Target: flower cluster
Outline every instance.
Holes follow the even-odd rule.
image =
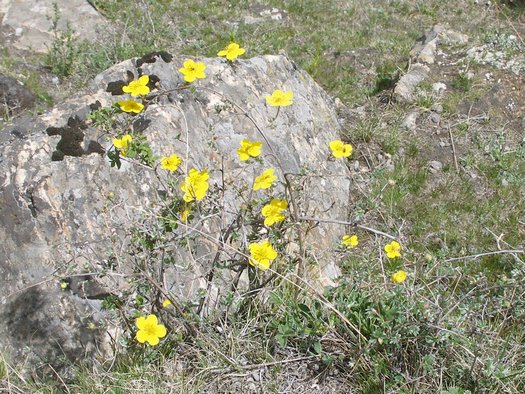
[[[209,175],[207,170],[200,171],[195,168],[190,169],[180,187],[184,204],[176,205],[178,210],[177,215],[181,222],[187,222],[191,212],[192,203],[204,199],[209,189]],[[167,333],[166,327],[159,323],[155,314],[136,318],[137,331],[135,338],[140,343],[146,343],[152,346],[156,346]],[[249,254],[248,263],[252,266],[264,271],[269,269],[274,261],[278,257],[278,253],[268,239],[264,239],[257,242],[250,242],[248,246]],[[264,220],[264,226],[269,227],[286,220],[286,212],[288,208],[288,201],[273,198],[262,207],[260,213]],[[202,62],[186,59],[179,70],[185,82],[189,83],[205,78],[206,65]],[[253,158],[257,158],[262,154],[263,142],[242,139],[236,152],[241,162],[245,162]],[[128,94],[132,97],[143,97],[150,93],[150,76],[142,75],[136,80],[130,82],[122,88],[123,92]],[[294,96],[292,91],[281,90],[277,89],[264,98],[269,106],[278,107],[277,114],[281,108],[292,105]],[[119,155],[126,156],[132,147],[130,156],[134,156],[139,150],[137,141],[133,142],[133,137],[129,134],[113,139],[113,144]],[[253,191],[270,189],[275,183],[277,179],[274,168],[266,168],[253,180]],[[339,140],[333,140],[329,144],[332,156],[337,159],[350,157],[354,151],[352,145]],[[226,58],[227,62],[232,62],[246,52],[238,43],[232,42],[216,54]],[[173,152],[172,155],[160,157],[160,168],[170,172],[178,171],[183,159]],[[130,99],[117,102],[121,110],[128,113],[139,114],[144,110],[144,104]],[[401,257],[401,247],[398,242],[394,241],[383,247],[389,260]],[[359,242],[358,236],[347,234],[342,237],[341,244],[348,249],[352,249],[358,246]],[[399,285],[407,279],[407,272],[400,270],[391,275],[391,280]],[[161,303],[164,308],[168,308],[172,303],[168,298]],[[274,231],[266,229],[266,233],[274,234]],[[138,141],[141,137],[136,135]],[[65,284],[60,285],[65,288]],[[259,158],[258,163],[262,162]]]
[[[144,75],[135,80],[130,82],[126,85],[122,87],[122,91],[131,95],[132,97],[143,96],[147,95],[151,91],[148,85],[150,80],[148,75]],[[129,113],[133,113],[138,114],[143,110],[144,106],[142,103],[137,102],[133,100],[122,100],[117,102],[122,111]]]

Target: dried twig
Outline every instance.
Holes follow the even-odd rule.
[[[393,240],[397,240],[398,238],[386,233],[367,226],[362,225],[351,222],[333,219],[326,219],[311,217],[299,217],[298,220],[307,221],[313,221],[327,223],[332,223],[337,224],[346,225],[362,229],[369,232],[386,237]]]
[[[469,259],[478,259],[476,258],[487,256],[501,254],[525,254],[525,250],[523,249],[515,249],[511,250],[501,250],[489,252],[481,253],[478,254],[452,258],[444,260],[443,262],[449,262],[462,260]]]
[[[453,156],[454,164],[456,171],[456,173],[459,173],[459,167],[457,157],[454,140],[453,137],[451,130],[450,125],[448,127],[449,135],[451,143],[452,150]]]

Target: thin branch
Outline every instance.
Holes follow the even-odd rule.
[[[454,140],[453,137],[451,130],[450,125],[448,126],[449,136],[451,143],[452,150],[454,163],[456,171],[456,173],[459,173],[459,167],[457,157]]]
[[[397,240],[398,238],[386,233],[367,226],[361,225],[351,222],[334,219],[326,219],[311,217],[299,217],[298,220],[305,221],[313,221],[327,223],[332,223],[337,224],[346,225],[359,228],[372,233],[386,237],[393,240]]]
[[[500,250],[491,252],[487,252],[478,254],[452,258],[444,260],[443,262],[449,262],[462,260],[467,259],[478,259],[476,258],[487,256],[501,254],[525,254],[525,250],[523,249],[516,249],[512,250]]]

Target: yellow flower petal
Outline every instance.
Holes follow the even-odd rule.
[[[352,154],[353,150],[353,148],[351,144],[346,144],[343,142],[339,140],[335,140],[330,142],[329,146],[332,151],[332,155],[336,158],[348,157]]]
[[[356,247],[358,244],[358,239],[357,235],[351,235],[353,236],[348,235],[344,235],[342,239],[342,244],[346,246],[349,249]]]
[[[252,157],[257,157],[260,155],[262,147],[262,143],[257,141],[253,142],[249,140],[243,139],[240,144],[240,147],[237,151],[240,161],[245,161]]]
[[[209,187],[208,181],[209,175],[207,171],[200,172],[196,169],[191,169],[183,184],[181,186],[181,190],[185,193],[183,197],[183,201],[190,202],[195,200],[199,201],[204,198]]]
[[[270,203],[265,205],[261,210],[261,214],[265,217],[264,224],[265,226],[269,227],[276,223],[284,221],[285,217],[283,213],[287,208],[288,204],[285,200],[272,199]]]
[[[225,57],[228,59],[227,60],[231,61],[235,59],[239,56],[245,53],[245,50],[238,45],[240,44],[234,43],[230,43],[225,49],[218,52],[217,56]]]
[[[146,95],[151,91],[147,85],[149,82],[149,75],[143,75],[137,80],[131,82],[127,85],[122,88],[123,92],[129,93],[132,97]]]
[[[264,171],[263,172],[260,176],[256,177],[255,182],[254,180],[253,190],[256,191],[260,189],[266,189],[272,186],[274,182],[277,178],[278,177],[274,175],[274,170],[275,169],[271,168]]]
[[[116,102],[120,107],[122,111],[130,113],[140,113],[144,107],[144,105],[140,103],[136,102],[132,100],[125,100],[121,101]]]
[[[401,256],[400,252],[401,248],[400,244],[396,241],[392,241],[389,245],[388,243],[384,248],[384,250],[387,254],[387,257],[391,259]]]
[[[267,270],[270,266],[272,261],[277,257],[277,253],[272,246],[268,241],[261,241],[261,242],[249,244],[250,256],[249,263],[254,266],[263,270]]]
[[[183,67],[178,70],[183,74],[185,82],[192,82],[199,78],[200,79],[207,77],[204,72],[206,66],[201,62],[195,62],[191,59],[184,61]]]
[[[172,154],[171,156],[167,157],[162,157],[161,160],[161,168],[173,172],[177,170],[182,162],[182,159],[176,154]]]
[[[150,314],[145,318],[141,316],[136,319],[136,324],[138,328],[135,338],[139,343],[143,343],[147,342],[149,345],[154,346],[159,343],[159,339],[165,336],[167,332],[166,328],[163,324],[158,324],[158,318],[154,315]]]
[[[395,283],[400,284],[404,282],[406,280],[407,276],[406,272],[402,270],[400,270],[393,274],[392,275],[392,279]]]
[[[269,105],[272,106],[288,106],[292,104],[293,104],[293,93],[292,91],[288,91],[284,92],[281,90],[275,90],[272,94],[271,96],[266,96],[266,100]]]

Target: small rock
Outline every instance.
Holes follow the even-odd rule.
[[[430,110],[434,112],[440,114],[443,112],[443,106],[439,103],[435,103],[431,106]]]
[[[432,90],[436,97],[442,97],[447,88],[446,84],[445,84],[441,82],[437,82],[437,83],[432,84]]]
[[[446,44],[457,45],[465,45],[468,43],[469,39],[470,38],[466,35],[452,30],[445,30],[441,32],[440,33],[440,42],[442,42]]]
[[[420,53],[418,57],[418,60],[423,63],[432,64],[435,62],[435,54],[436,56],[438,38],[436,36],[436,38],[427,43],[423,48]]]
[[[404,128],[411,131],[415,131],[416,129],[416,125],[418,114],[417,110],[413,112],[409,113],[403,121],[401,125]]]
[[[360,167],[360,165],[359,161],[355,160],[357,161],[354,161],[353,168],[354,166],[354,171],[357,171],[355,172],[359,171]]]
[[[436,173],[442,170],[443,166],[443,164],[439,161],[431,161],[429,164],[429,169],[431,173]]]
[[[441,119],[441,115],[437,113],[433,112],[432,114],[431,112],[430,118],[433,123],[439,123]]]
[[[415,101],[414,92],[415,88],[427,77],[430,70],[428,66],[420,63],[414,63],[407,74],[403,75],[397,83],[394,89],[394,94],[397,99],[402,102],[411,103]]]
[[[0,74],[0,114],[4,113],[7,114],[16,113],[34,107],[36,100],[36,96],[20,82],[11,77],[5,76]]]
[[[248,25],[252,25],[260,23],[265,20],[262,18],[258,18],[249,15],[244,17],[244,24]]]
[[[15,36],[18,37],[22,36],[23,32],[23,28],[19,27],[20,28],[16,28],[15,31]]]
[[[503,187],[507,187],[509,184],[508,180],[504,178],[503,180],[502,178],[501,184]]]

